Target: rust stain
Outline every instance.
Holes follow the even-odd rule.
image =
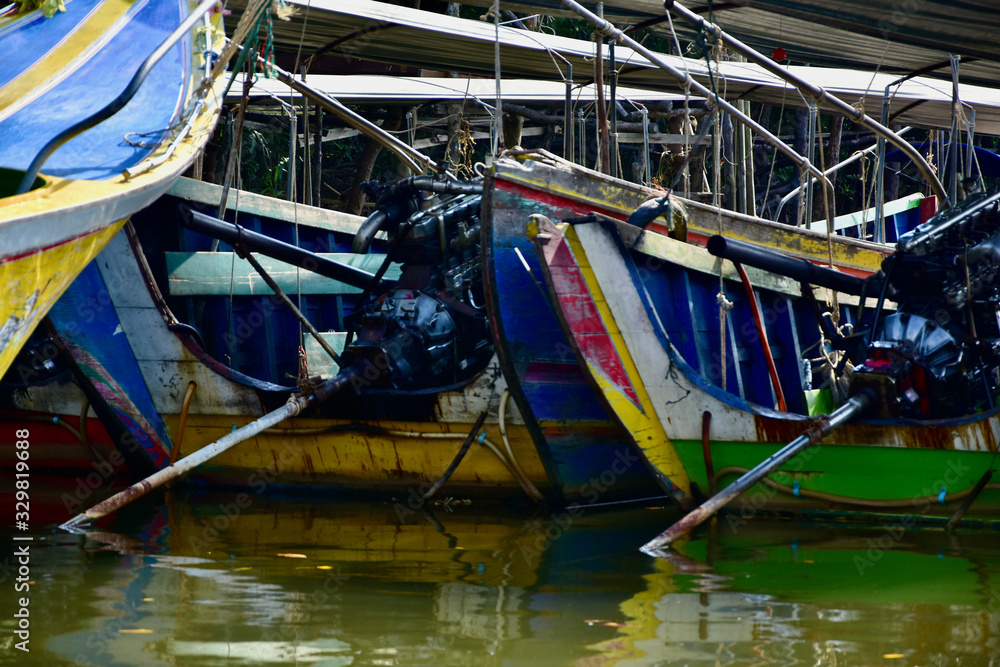
[[[822,442],[837,445],[896,447],[910,449],[959,450],[955,443],[985,443],[990,451],[997,451],[997,444],[991,428],[990,419],[982,419],[973,422],[944,424],[937,423],[913,424],[862,421],[848,424],[826,437]],[[762,442],[787,443],[820,424],[819,418],[798,420],[776,419],[755,414],[754,418],[757,441]]]
[[[401,461],[399,457],[399,453],[397,444],[393,442],[393,452],[395,457],[396,465],[396,469],[400,474],[404,473],[403,467]]]

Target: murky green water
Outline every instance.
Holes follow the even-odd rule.
[[[207,498],[178,497],[133,509],[86,537],[59,534],[41,521],[65,514],[53,487],[49,505],[33,505],[32,542],[15,542],[9,533],[0,536],[0,626],[0,661],[6,664],[181,665],[266,664],[341,665],[1000,665],[1000,531],[968,532],[950,536],[941,531],[805,526],[792,523],[749,523],[734,530],[724,520],[696,534],[670,562],[645,556],[636,548],[666,526],[664,513],[648,509],[590,512],[578,517],[456,502],[405,515],[388,503],[311,503],[222,494]],[[15,648],[20,597],[30,598],[29,654]],[[16,548],[30,544],[30,589],[17,593]],[[33,501],[42,481],[35,477]]]

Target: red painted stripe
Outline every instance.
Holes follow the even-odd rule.
[[[587,289],[582,273],[567,243],[560,237],[556,249],[547,249],[545,255],[548,262],[550,278],[566,323],[579,349],[586,360],[598,368],[623,393],[639,406],[637,394],[599,312],[592,295]]]
[[[87,232],[71,238],[46,246],[24,252],[20,254],[10,256],[0,259],[0,264],[4,264],[10,262],[18,260],[25,257],[45,252],[49,250],[101,232],[107,227],[103,227],[93,231]],[[118,221],[113,221],[111,224]]]

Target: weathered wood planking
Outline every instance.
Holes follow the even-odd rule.
[[[227,199],[227,210],[238,210],[242,213],[294,223],[336,232],[355,234],[365,217],[289,202],[241,190],[232,190]],[[222,196],[222,186],[181,177],[168,192],[168,194],[193,201],[218,206]]]

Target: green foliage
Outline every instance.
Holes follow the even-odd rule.
[[[39,8],[41,8],[43,13],[46,18],[51,18],[58,12],[65,12],[66,8],[63,0],[20,0],[18,14],[24,14]]]
[[[240,164],[241,188],[271,197],[284,197],[286,193],[288,159],[287,154],[287,132],[277,128],[267,128],[263,129],[244,127],[241,149]]]

